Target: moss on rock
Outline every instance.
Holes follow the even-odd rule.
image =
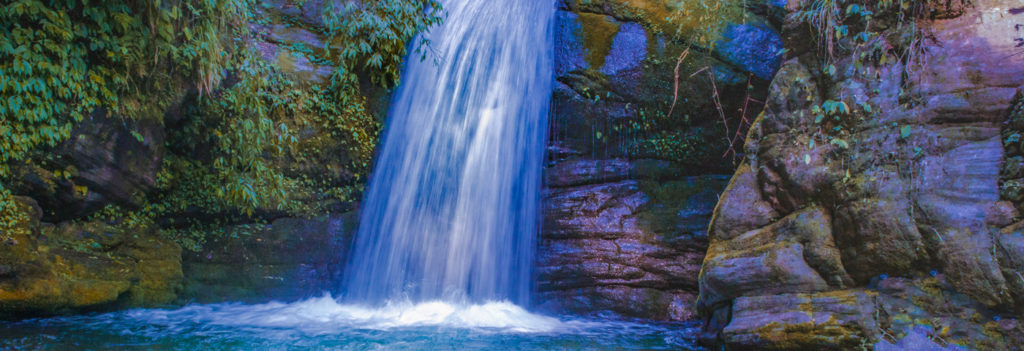
[[[152,231],[126,232],[99,222],[66,223],[59,226],[41,225],[36,217],[25,226],[29,235],[12,235],[12,240],[0,245],[0,267],[4,268],[0,274],[0,318],[47,315],[90,310],[131,307],[149,307],[167,304],[174,300],[182,278],[180,247]]]

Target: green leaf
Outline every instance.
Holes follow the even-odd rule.
[[[144,136],[139,133],[136,131],[133,130],[129,132],[131,133],[131,134],[138,142],[143,143],[145,140]]]
[[[909,137],[911,133],[911,126],[907,125],[900,127],[900,135],[901,139],[905,139]]]

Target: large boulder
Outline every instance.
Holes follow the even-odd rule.
[[[902,345],[924,349],[1020,349],[1024,328],[1016,319],[1023,311],[1024,282],[1020,275],[1024,233],[1020,219],[1020,134],[1024,129],[1019,110],[1024,108],[1024,57],[1014,39],[1023,19],[1017,0],[977,0],[973,5],[939,13],[920,25],[935,36],[909,65],[887,52],[884,60],[866,64],[845,49],[856,45],[844,40],[828,66],[822,50],[808,48],[806,27],[792,19],[786,26],[788,57],[772,83],[765,110],[752,127],[746,142],[746,158],[720,200],[710,227],[710,246],[701,271],[699,308],[703,319],[703,341],[733,349],[846,349],[875,347],[881,351]],[[824,105],[844,103],[850,114],[836,119],[814,117]],[[880,40],[899,40],[899,27],[880,27]],[[794,10],[806,2],[790,1]]]

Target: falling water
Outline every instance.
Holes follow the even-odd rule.
[[[190,305],[176,310],[134,310],[105,314],[0,323],[0,349],[108,349],[112,348],[181,349],[480,349],[697,349],[691,337],[697,332],[693,324],[641,324],[606,319],[595,321],[534,315],[521,307],[528,302],[531,264],[536,237],[541,167],[551,86],[553,0],[442,0],[449,14],[445,25],[429,33],[438,62],[410,60],[393,103],[383,145],[364,205],[362,223],[346,277],[344,298],[341,302],[328,295],[291,303]]]
[[[381,151],[363,204],[361,224],[344,284],[345,301],[376,302],[387,300],[508,300],[524,305],[530,292],[530,273],[535,243],[541,174],[552,76],[552,22],[554,7],[552,0],[442,0],[448,15],[444,24],[427,35],[438,60],[410,60],[392,104]]]

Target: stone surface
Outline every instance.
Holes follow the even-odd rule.
[[[753,13],[748,24],[736,24],[713,50],[688,50],[692,44],[668,36],[655,29],[664,24],[662,19],[677,10],[678,4],[661,0],[645,2],[616,0],[592,1],[562,0],[556,15],[555,56],[556,79],[550,135],[552,145],[598,160],[617,158],[654,158],[673,162],[685,167],[690,175],[731,172],[736,165],[722,160],[736,127],[745,130],[746,126],[734,112],[746,106],[751,111],[761,107],[745,99],[762,100],[769,80],[778,67],[781,40],[773,26]],[[724,128],[715,99],[717,89],[718,97],[731,129]],[[688,52],[683,61],[678,60],[684,51]],[[753,111],[744,116],[752,120]]]
[[[821,73],[819,51],[809,48],[801,28],[788,23],[784,35],[790,55],[772,82],[765,111],[748,133],[745,159],[722,196],[710,225],[708,254],[701,271],[698,308],[704,323],[702,340],[731,349],[963,349],[993,350],[1020,349],[1023,333],[1015,318],[1022,314],[1021,241],[1020,206],[1019,134],[1024,128],[1016,119],[1018,100],[1024,101],[1024,57],[1015,53],[1015,25],[1024,22],[1024,14],[1009,11],[1020,3],[1015,0],[978,0],[973,7],[953,7],[924,24],[935,36],[921,62],[909,67],[895,60],[871,65],[872,75],[855,74],[855,63],[841,51],[834,56],[835,76]],[[838,122],[815,122],[813,108],[829,101],[843,101],[852,111]]]
[[[227,301],[239,301],[251,303],[261,303],[273,300],[284,301],[293,301],[337,291],[359,216],[353,212],[315,219],[281,218],[268,225],[249,230],[248,236],[239,238],[224,237],[207,244],[201,252],[186,252],[182,260],[184,275],[183,286],[178,302],[213,303]]]
[[[642,26],[636,23],[628,22],[619,26],[619,29],[612,42],[608,53],[604,60],[604,64],[599,71],[606,75],[613,76],[625,70],[638,69],[641,65],[646,57],[648,35]]]
[[[762,79],[771,80],[780,66],[781,50],[783,45],[781,40],[778,36],[777,31],[767,23],[738,24],[729,26],[724,33],[724,39],[717,49],[721,52],[724,59],[738,66]]]
[[[182,275],[179,246],[149,230],[127,231],[98,222],[65,223],[57,226],[39,223],[40,214],[34,214],[31,219],[0,246],[0,266],[4,272],[0,276],[0,318],[14,318],[144,306],[149,307],[166,305],[173,301],[179,288]],[[20,198],[24,210],[31,211],[32,199]]]
[[[69,139],[49,152],[48,169],[62,170],[60,175],[33,165],[16,167],[17,181],[11,185],[16,193],[29,195],[38,201],[43,210],[43,219],[49,221],[60,221],[86,216],[112,203],[128,207],[139,206],[143,194],[155,187],[157,173],[163,160],[165,135],[163,126],[150,120],[123,122],[120,117],[108,116],[100,110],[81,122],[75,127]]]
[[[715,94],[710,77],[715,77],[725,111],[741,109],[750,77],[750,93],[763,95],[778,64],[781,41],[769,21],[758,16],[769,16],[768,6],[751,6],[761,9],[750,17],[758,23],[736,28],[715,53],[692,50],[681,65],[678,96],[674,97],[675,69],[679,55],[691,45],[652,31],[676,4],[664,1],[588,1],[560,0],[555,29],[555,87],[548,149],[549,161],[545,171],[544,219],[538,256],[538,306],[554,311],[593,314],[610,311],[626,316],[670,320],[695,318],[696,274],[706,246],[707,225],[718,196],[726,184],[724,177],[711,175],[733,171],[732,158],[723,157],[727,136],[712,98]],[[684,155],[644,148],[666,140],[686,140],[690,151]],[[675,99],[673,118],[663,118]],[[729,115],[731,126],[738,123],[737,117]]]
[[[734,300],[732,320],[722,331],[722,337],[730,341],[731,347],[746,350],[765,348],[788,349],[857,349],[863,340],[856,336],[878,329],[874,318],[875,294],[871,292],[857,291],[833,291],[833,292],[814,294],[787,294],[740,297]]]
[[[20,209],[30,216],[12,233],[4,233],[6,239],[0,243],[0,319],[32,317],[139,307],[161,307],[192,303],[215,303],[233,301],[256,303],[274,300],[291,301],[337,291],[358,215],[350,213],[315,219],[283,218],[248,232],[248,236],[223,236],[205,244],[202,252],[185,251],[157,232],[146,229],[131,230],[98,222],[66,222],[58,224],[40,223],[40,209],[31,198],[18,197]],[[224,228],[224,233],[239,233],[231,228]]]
[[[874,351],[951,351],[966,350],[966,348],[958,345],[952,344],[942,345],[937,341],[930,338],[928,334],[931,330],[927,328],[916,328],[895,343],[883,340],[874,345]]]
[[[626,316],[668,320],[687,320],[695,317],[693,302],[695,298],[696,277],[706,244],[706,226],[718,195],[726,182],[722,176],[685,177],[675,180],[629,180],[549,189],[545,198],[543,233],[537,261],[539,296],[535,299],[542,309],[589,314],[610,311]]]

